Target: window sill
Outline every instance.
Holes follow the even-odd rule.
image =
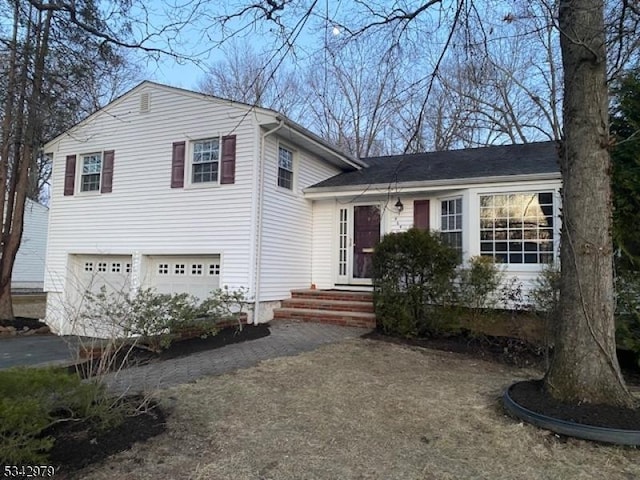
[[[217,182],[212,182],[190,183],[186,183],[184,189],[187,190],[200,190],[213,189],[221,187],[220,183],[216,181]]]
[[[94,191],[79,191],[75,192],[74,196],[89,197],[94,197],[101,196],[102,192],[100,190],[96,190]]]

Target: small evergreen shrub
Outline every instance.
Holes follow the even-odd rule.
[[[534,284],[534,288],[530,291],[529,296],[533,308],[548,319],[557,319],[560,299],[560,270],[558,266],[554,264],[546,264],[543,269],[536,279]]]
[[[449,305],[451,297],[452,282],[455,277],[458,255],[456,251],[442,242],[439,234],[415,229],[404,232],[387,234],[376,247],[373,257],[373,270],[374,302],[378,329],[386,333],[407,336],[424,336],[440,332],[446,322],[443,305]]]
[[[468,309],[471,313],[472,318],[476,319],[483,313],[489,309],[494,308],[501,303],[502,298],[497,294],[504,280],[504,273],[490,257],[475,256],[470,259],[468,265],[459,269],[458,279],[456,283],[457,287],[457,304]]]
[[[46,463],[47,453],[53,445],[53,439],[45,434],[47,429],[57,422],[95,420],[104,427],[118,424],[124,415],[112,404],[101,385],[90,382],[82,382],[78,376],[50,368],[15,368],[0,371],[0,464],[9,464],[16,465]]]

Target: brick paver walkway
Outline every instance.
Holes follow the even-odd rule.
[[[273,322],[270,327],[271,335],[259,339],[226,346],[218,349],[201,352],[185,357],[149,364],[144,366],[126,369],[110,375],[105,379],[108,386],[114,393],[125,393],[129,394],[147,392],[193,381],[204,376],[223,374],[238,369],[250,367],[265,359],[294,355],[313,350],[319,346],[361,336],[370,331],[367,329],[308,323]]]

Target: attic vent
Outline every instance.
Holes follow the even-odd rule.
[[[141,113],[145,113],[149,111],[150,105],[150,94],[147,92],[145,92],[140,95],[140,111]]]

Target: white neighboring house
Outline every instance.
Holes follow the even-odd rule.
[[[217,286],[246,287],[255,304],[250,321],[263,322],[272,319],[274,309],[295,290],[314,286],[321,289],[370,290],[369,266],[373,247],[385,233],[416,227],[441,230],[462,252],[464,260],[481,253],[503,261],[510,272],[532,278],[557,255],[560,175],[554,143],[543,143],[358,160],[353,159],[277,112],[150,82],[144,82],[47,144],[45,151],[53,157],[51,205],[45,289],[48,293],[46,321],[55,332],[68,333],[73,329],[69,318],[78,307],[83,291],[104,285],[113,290],[128,291],[151,286],[163,292],[188,291],[201,298]]]
[[[24,227],[22,239],[16,258],[12,274],[12,289],[42,290],[44,285],[45,259],[47,240],[48,220],[49,208],[27,198],[25,205]]]

